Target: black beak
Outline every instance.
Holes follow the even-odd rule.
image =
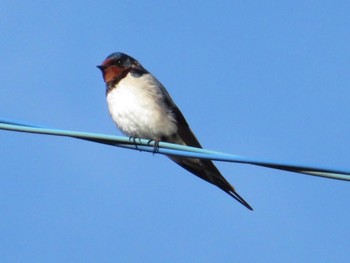
[[[103,72],[105,68],[106,67],[102,65],[98,65],[97,68],[101,70]]]

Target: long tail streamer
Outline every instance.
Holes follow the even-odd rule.
[[[255,165],[265,167],[315,176],[341,180],[350,181],[350,171],[334,169],[315,167],[278,162],[262,160],[258,160],[237,155],[228,154],[210,150],[186,146],[162,142],[160,142],[156,151],[156,153],[194,158],[210,159],[217,161],[231,162]],[[73,131],[47,128],[11,121],[0,119],[0,129],[5,130],[21,132],[41,134],[68,137],[114,146],[153,153],[155,152],[155,144],[147,139],[132,139],[125,137],[85,132]]]

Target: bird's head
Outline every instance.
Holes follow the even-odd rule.
[[[103,75],[104,81],[107,83],[115,82],[121,79],[127,75],[133,68],[137,69],[140,65],[135,59],[125,54],[120,52],[116,52],[109,55],[102,63],[102,64],[97,66],[101,71]]]

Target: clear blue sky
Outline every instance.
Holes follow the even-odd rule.
[[[16,1],[2,0],[0,4],[0,80],[0,117],[58,128],[120,135],[109,117],[105,100],[105,90],[100,71],[96,68],[111,52],[122,51],[134,56],[165,85],[202,144],[209,149],[252,157],[297,163],[349,169],[350,129],[350,28],[350,1],[224,1],[212,3],[200,1]],[[216,163],[220,170],[254,208],[254,212],[249,211],[217,188],[200,180],[162,156],[115,148],[72,139],[0,131],[1,174],[0,179],[0,262],[349,262],[350,183],[237,164]]]

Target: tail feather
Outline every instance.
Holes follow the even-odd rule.
[[[239,195],[236,191],[232,191],[230,192],[225,192],[227,193],[240,203],[250,210],[253,211],[253,208]]]
[[[250,210],[253,210],[251,206],[236,192],[234,188],[221,174],[214,164],[209,160],[196,159],[171,156],[167,156],[172,160],[185,169],[193,174],[206,181],[218,187],[236,200]]]
[[[199,159],[188,158],[172,156],[167,156],[172,160],[185,169],[202,179],[218,187],[231,196],[247,208],[253,210],[251,206],[237,193],[232,185],[222,176],[220,172],[216,167],[211,160]],[[170,97],[166,92],[165,94],[166,99],[165,102],[169,107],[172,111],[176,120],[178,127],[177,133],[172,136],[164,139],[166,141],[182,145],[186,145],[201,148],[203,148],[193,133],[184,117],[178,107],[174,103]]]

